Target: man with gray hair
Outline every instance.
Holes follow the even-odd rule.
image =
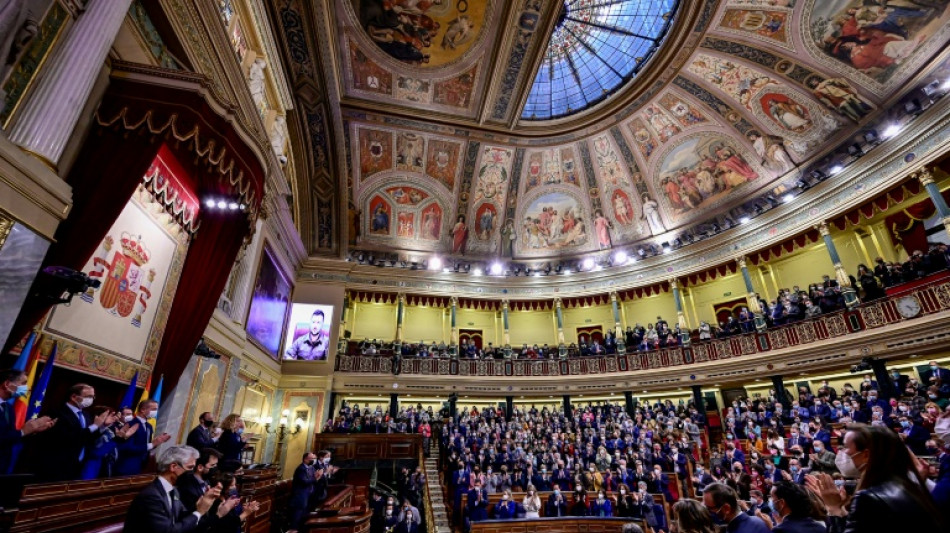
[[[643,529],[639,525],[635,523],[627,523],[622,526],[622,533],[643,533]]]
[[[187,533],[208,528],[219,517],[223,517],[239,502],[239,498],[232,498],[220,504],[218,508],[217,517],[205,515],[220,494],[221,489],[220,485],[209,487],[196,503],[196,511],[189,513],[181,502],[175,485],[180,475],[194,470],[199,454],[194,448],[187,446],[171,446],[161,452],[157,460],[159,474],[155,480],[141,491],[133,501],[128,511],[123,531],[127,533]]]

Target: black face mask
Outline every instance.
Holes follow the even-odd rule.
[[[202,421],[202,423],[205,427],[210,428],[214,426],[214,421],[212,420],[206,420]]]

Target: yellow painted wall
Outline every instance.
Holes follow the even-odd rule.
[[[563,309],[565,342],[569,344],[578,340],[577,330],[580,328],[601,325],[605,333],[613,329],[614,323],[611,304],[597,306]]]
[[[456,319],[458,329],[474,329],[482,331],[483,341],[483,347],[490,343],[496,346],[502,346],[501,338],[500,323],[496,316],[496,312],[466,309],[457,309]]]
[[[389,342],[395,338],[396,324],[396,304],[354,303],[355,313],[350,314],[353,321],[352,329],[353,333],[353,339],[360,340],[366,338]]]
[[[834,270],[830,258],[823,242],[812,244],[808,249],[793,256],[770,261],[776,281],[781,288],[791,288],[797,284],[800,288],[806,288],[811,283],[821,282],[822,276],[826,274],[834,278]],[[775,291],[769,291],[767,298],[771,302],[776,296]]]
[[[623,302],[626,319],[626,325],[633,326],[637,323],[639,323],[646,327],[648,323],[655,323],[657,315],[663,317],[672,327],[675,322],[677,317],[672,292],[646,297]]]
[[[444,323],[448,328],[449,321],[446,310],[439,307],[423,307],[406,305],[404,316],[404,341],[411,343],[417,343],[421,341],[427,343],[449,341],[450,332],[446,332],[443,328]]]
[[[714,305],[746,297],[745,283],[740,273],[725,277],[721,277],[703,284],[689,287],[689,291],[699,320],[704,320],[712,324],[716,324]],[[761,282],[757,282],[757,276],[753,275],[753,285],[757,291],[762,292]],[[692,329],[698,327],[698,324],[691,321],[689,325]]]
[[[557,339],[553,311],[509,311],[509,317],[511,346],[520,346],[525,343],[529,345],[547,343],[551,345],[557,345]],[[566,331],[564,340],[569,343]]]

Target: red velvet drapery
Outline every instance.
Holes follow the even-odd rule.
[[[242,242],[251,233],[263,191],[263,169],[258,158],[235,128],[235,117],[219,115],[222,106],[209,102],[202,77],[178,73],[173,82],[162,76],[149,76],[141,71],[149,69],[138,65],[132,77],[114,77],[97,112],[97,122],[67,180],[74,187],[74,206],[68,218],[60,226],[42,266],[61,265],[79,270],[91,255],[126,204],[163,144],[180,165],[198,198],[219,197],[247,204],[247,212],[201,209],[196,237],[189,247],[154,370],[164,375],[166,392],[174,388],[212,314]],[[8,344],[15,344],[50,308],[31,298],[23,307]],[[114,72],[119,73],[123,65],[117,64]]]
[[[936,212],[936,207],[929,197],[885,218],[886,227],[890,230],[896,239],[901,242],[908,253],[918,250],[926,252],[928,248],[927,236],[923,221],[933,216]],[[950,202],[950,190],[942,192],[944,200]]]

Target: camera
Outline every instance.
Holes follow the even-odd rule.
[[[52,304],[69,304],[74,295],[83,293],[90,289],[98,289],[101,285],[101,281],[89,277],[86,273],[61,266],[48,266],[41,271],[42,284],[34,296],[48,301]]]

